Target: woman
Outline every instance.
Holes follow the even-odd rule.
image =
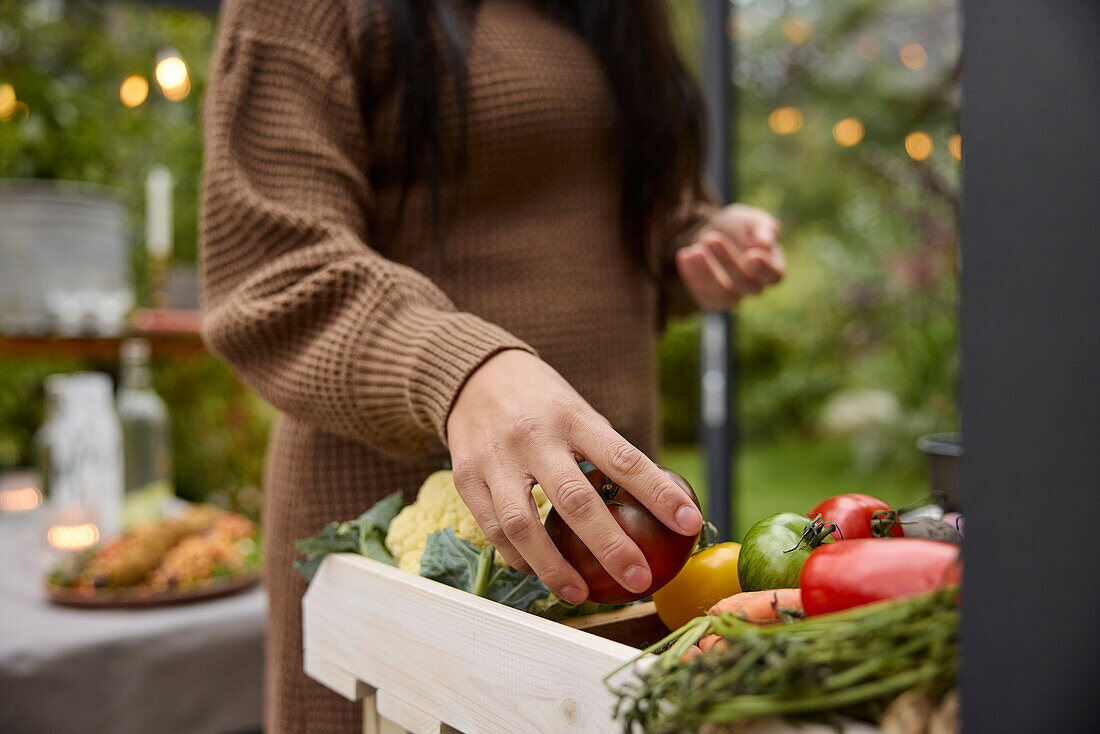
[[[724,308],[778,280],[785,268],[775,221],[764,212],[737,206],[718,209],[701,197],[698,177],[701,143],[699,94],[670,45],[660,0],[628,2],[577,0],[239,0],[225,3],[204,112],[207,151],[203,201],[204,334],[208,344],[281,413],[270,440],[265,479],[269,606],[267,732],[358,731],[358,711],[302,674],[300,601],[305,585],[292,569],[293,543],[334,519],[351,517],[396,488],[410,493],[451,454],[459,491],[489,538],[512,566],[539,574],[562,597],[578,602],[588,594],[583,581],[555,550],[533,512],[528,492],[537,481],[613,575],[628,587],[646,588],[650,577],[643,555],[612,521],[576,466],[585,457],[626,486],[671,527],[690,535],[702,525],[698,510],[645,458],[657,449],[654,339],[663,318],[691,307]]]

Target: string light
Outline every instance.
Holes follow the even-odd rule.
[[[929,135],[920,131],[915,131],[906,136],[905,141],[905,148],[908,155],[915,161],[922,161],[928,158],[931,154],[934,148],[933,141]]]
[[[157,63],[155,69],[155,78],[165,97],[172,101],[180,101],[188,96],[191,86],[187,67],[185,63],[176,52],[170,51],[164,53]]]
[[[142,76],[136,74],[125,79],[120,86],[119,95],[122,102],[125,106],[131,108],[139,106],[146,100],[149,90],[149,82]]]
[[[19,108],[19,103],[14,88],[11,84],[5,83],[0,85],[0,122],[6,122],[14,117]]]
[[[191,84],[189,78],[180,86],[162,90],[166,98],[171,101],[176,102],[184,100],[189,94],[191,90]]]
[[[923,46],[917,43],[911,43],[902,47],[899,52],[902,63],[908,68],[912,70],[920,70],[927,64],[927,54]]]
[[[781,31],[787,40],[796,45],[803,45],[810,41],[813,35],[813,29],[809,22],[802,18],[798,17],[791,17],[784,21],[781,26]]]
[[[951,156],[957,161],[961,161],[962,153],[962,144],[961,135],[957,134],[954,134],[950,136],[948,143],[948,148]]]
[[[864,125],[859,119],[852,117],[840,119],[833,127],[832,134],[837,144],[843,147],[851,147],[859,143],[863,138],[865,131]]]
[[[797,132],[803,127],[804,121],[803,113],[799,109],[792,107],[780,107],[775,109],[769,114],[768,121],[768,125],[773,132],[779,135],[789,135]]]

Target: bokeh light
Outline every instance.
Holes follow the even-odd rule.
[[[136,74],[125,79],[120,86],[119,95],[121,100],[124,105],[131,108],[139,106],[146,100],[149,90],[149,85],[147,80],[142,76]]]
[[[172,88],[167,88],[162,90],[166,98],[171,101],[176,102],[182,101],[184,99],[188,96],[191,90],[191,84],[189,79],[179,86]]]
[[[962,153],[962,142],[960,134],[954,134],[949,137],[948,148],[950,153],[953,158],[958,161],[961,161]]]
[[[29,511],[41,506],[43,498],[41,491],[35,487],[26,487],[18,489],[11,489],[0,492],[0,510],[6,513],[16,513]]]
[[[799,109],[792,107],[780,107],[775,109],[769,114],[768,121],[768,125],[773,132],[779,135],[789,135],[797,132],[803,127],[804,121],[803,113]]]
[[[161,58],[158,62],[155,69],[155,75],[157,82],[166,98],[172,101],[179,101],[187,97],[190,91],[191,87],[188,71],[185,63],[176,53],[169,53]]]
[[[905,148],[907,153],[913,160],[922,161],[928,158],[931,154],[934,148],[933,141],[929,135],[920,131],[915,131],[906,136],[905,141]]]
[[[840,119],[833,127],[832,134],[837,144],[843,147],[851,147],[859,143],[863,138],[865,131],[864,125],[859,119],[852,117]]]
[[[902,47],[899,52],[902,63],[908,68],[912,70],[920,70],[927,64],[927,54],[923,46],[917,43],[911,43]]]
[[[809,22],[802,18],[798,17],[792,17],[784,21],[781,26],[781,31],[785,38],[792,43],[798,45],[804,45],[812,39],[813,35],[813,29]]]
[[[47,534],[47,540],[51,546],[60,550],[73,551],[82,550],[92,546],[100,539],[100,533],[98,527],[90,522],[77,525],[67,526],[55,526],[48,529]]]
[[[11,84],[5,83],[0,85],[0,122],[5,122],[14,117],[18,109],[18,100],[14,88]]]

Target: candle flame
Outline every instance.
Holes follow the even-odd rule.
[[[4,512],[24,512],[32,510],[40,506],[42,502],[42,495],[38,488],[32,487],[8,490],[0,492],[0,509]]]
[[[90,522],[77,525],[51,527],[47,532],[47,541],[51,546],[60,550],[72,551],[85,549],[93,545],[98,541],[100,536],[98,527]]]

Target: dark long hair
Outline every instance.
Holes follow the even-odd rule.
[[[612,94],[613,128],[611,132],[620,159],[622,224],[626,242],[642,263],[648,263],[646,238],[657,217],[677,205],[686,187],[698,187],[704,134],[702,98],[697,85],[681,61],[668,32],[663,0],[529,0],[554,20],[571,29],[588,42],[601,63]],[[360,0],[382,5],[392,35],[394,72],[401,99],[401,147],[397,175],[402,185],[402,204],[411,185],[422,172],[428,182],[432,222],[438,228],[440,213],[440,181],[447,165],[462,166],[466,125],[460,122],[458,147],[451,162],[445,159],[443,124],[439,112],[440,75],[448,74],[461,110],[465,109],[467,86],[466,57],[470,41],[470,26],[479,0]]]

